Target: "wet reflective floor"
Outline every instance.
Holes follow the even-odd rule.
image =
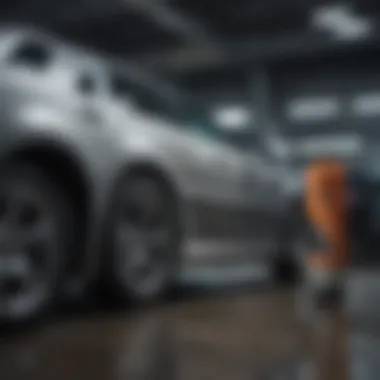
[[[121,379],[142,380],[214,380],[240,379],[275,380],[307,379],[314,380],[374,380],[380,378],[380,329],[376,330],[375,321],[372,326],[351,317],[355,313],[338,310],[316,314],[312,321],[302,322],[295,314],[297,298],[293,290],[267,290],[259,291],[204,293],[189,297],[185,296],[180,299],[150,310],[99,311],[64,317],[18,334],[6,334],[0,338],[0,380],[32,379],[79,380]]]

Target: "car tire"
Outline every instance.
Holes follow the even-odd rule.
[[[45,171],[38,167],[30,164],[21,162],[8,164],[0,170],[0,302],[0,322],[5,323],[24,323],[46,315],[57,305],[63,294],[63,287],[69,255],[72,251],[75,238],[75,213],[67,197]]]
[[[172,290],[178,275],[180,262],[179,247],[181,240],[178,206],[174,194],[166,183],[158,176],[151,174],[137,174],[126,177],[117,187],[116,193],[113,198],[106,240],[108,256],[106,262],[105,280],[113,296],[122,303],[132,302],[142,304],[148,304],[160,300]]]
[[[272,272],[275,282],[281,285],[291,285],[296,283],[299,279],[300,274],[298,265],[295,259],[291,257],[277,257],[273,259],[271,264],[272,268]]]
[[[271,269],[272,275],[276,283],[282,285],[293,285],[299,282],[302,276],[302,254],[300,246],[303,242],[303,237],[300,233],[296,231],[286,238],[286,243],[282,239],[282,244],[280,243],[279,247],[271,262]]]

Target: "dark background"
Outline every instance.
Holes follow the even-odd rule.
[[[315,0],[69,0],[64,1],[44,0],[2,0],[0,13],[3,22],[33,23],[71,42],[90,47],[103,53],[137,63],[196,95],[207,105],[239,104],[254,111],[255,119],[251,122],[262,128],[270,128],[274,123],[286,135],[296,136],[355,130],[364,133],[377,133],[380,116],[380,97],[375,97],[380,94],[379,49],[380,2],[373,0],[357,0],[338,2]],[[287,112],[290,102],[306,98],[316,107],[316,97],[339,103],[339,112],[318,118],[306,117],[301,120],[292,118]],[[371,112],[357,111],[355,105],[358,96],[369,94],[372,98]],[[324,12],[328,23],[318,22],[317,17]]]

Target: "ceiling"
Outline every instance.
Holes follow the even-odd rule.
[[[101,51],[129,59],[149,68],[169,75],[190,84],[204,83],[206,79],[216,85],[220,82],[245,83],[253,66],[263,62],[276,62],[295,57],[328,54],[370,47],[377,49],[378,43],[377,31],[380,18],[380,2],[376,0],[344,0],[338,2],[349,7],[352,14],[371,24],[371,32],[359,41],[353,38],[339,40],[332,38],[331,29],[313,27],[312,16],[315,10],[325,6],[338,3],[324,0],[124,0],[2,0],[0,8],[0,16],[3,21],[18,21],[35,23],[69,39],[95,48]]]

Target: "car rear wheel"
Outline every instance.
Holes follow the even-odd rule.
[[[6,169],[0,172],[0,320],[4,322],[24,322],[35,318],[47,312],[59,298],[67,259],[72,247],[73,238],[74,214],[65,196],[49,176],[43,170],[28,164],[18,163],[9,165]]]
[[[108,239],[111,246],[108,276],[110,277],[113,293],[123,301],[131,300],[144,303],[156,300],[165,295],[174,283],[179,270],[179,246],[180,238],[177,208],[172,193],[162,181],[150,175],[135,175],[128,178],[119,186],[112,210],[112,219],[110,227],[110,234]]]

